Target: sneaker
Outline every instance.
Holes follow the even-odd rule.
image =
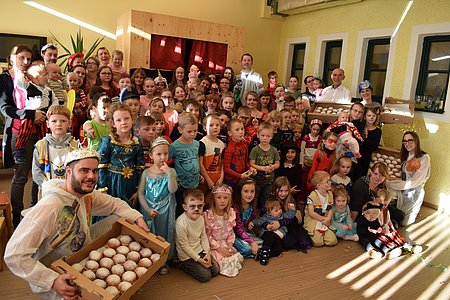
[[[348,239],[356,242],[359,241],[359,236],[356,234],[352,234],[354,235],[350,235],[349,234]]]
[[[383,253],[379,251],[373,249],[369,251],[369,257],[372,259],[381,259],[383,257]]]
[[[259,253],[259,261],[261,265],[267,265],[269,261],[270,255],[270,249],[261,249]]]
[[[420,245],[414,245],[411,250],[411,251],[413,254],[417,254],[422,253],[423,249],[424,248]]]
[[[396,248],[395,248],[391,250],[386,254],[386,258],[389,259],[393,259],[401,256],[402,254],[402,248],[398,247]]]

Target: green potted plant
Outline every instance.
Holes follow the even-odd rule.
[[[65,65],[64,69],[66,73],[68,69],[67,62],[68,58],[71,54],[78,53],[84,53],[84,58],[86,60],[91,57],[94,52],[99,45],[104,39],[105,37],[97,38],[88,50],[84,52],[84,40],[82,36],[81,29],[77,32],[75,40],[71,34],[70,37],[72,48],[72,50],[69,50],[69,47],[62,44],[54,34],[50,32],[53,39],[64,49],[65,53],[59,56],[60,64],[61,68],[64,64]]]

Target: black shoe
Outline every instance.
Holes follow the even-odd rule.
[[[270,255],[270,249],[263,249],[259,251],[259,260],[261,265],[267,265],[269,261]]]

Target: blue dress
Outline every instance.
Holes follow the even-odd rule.
[[[146,211],[141,207],[141,211],[149,228],[154,234],[162,236],[165,240],[171,244],[169,252],[169,260],[174,258],[175,241],[174,237],[175,217],[175,211],[176,205],[175,194],[169,191],[169,175],[165,174],[153,174],[147,169],[143,175],[147,175],[145,178],[145,186],[144,195],[149,208],[157,210],[158,214],[152,219],[150,219]],[[173,169],[170,170],[175,173]]]
[[[352,221],[351,214],[349,206],[347,205],[345,210],[343,212],[339,212],[337,208],[333,205],[333,217],[331,223],[331,225],[335,227],[336,229],[335,233],[337,237],[342,237],[346,235],[348,236],[353,235],[357,233],[356,226],[356,222]],[[347,226],[352,223],[352,229],[344,230],[343,230],[341,226],[343,225]]]
[[[117,197],[125,201],[131,206],[130,197],[136,193],[139,185],[140,176],[145,167],[144,155],[142,145],[139,139],[133,136],[129,144],[123,144],[117,141],[113,140],[111,136],[104,136],[101,140],[98,150],[100,157],[97,189],[100,190],[107,188],[107,193],[113,197]],[[136,197],[136,204],[138,202]]]

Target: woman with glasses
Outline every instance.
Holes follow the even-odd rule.
[[[87,59],[86,64],[86,85],[90,88],[95,85],[99,67],[100,63],[98,59],[95,57],[91,57]]]
[[[386,184],[388,188],[393,194],[393,199],[397,199],[396,207],[406,214],[401,225],[406,226],[415,222],[415,220],[420,210],[425,194],[424,186],[430,175],[430,158],[428,154],[421,149],[419,136],[415,132],[409,131],[404,133],[402,141],[401,154],[400,152],[402,163],[402,179],[392,180],[387,181]]]
[[[113,98],[117,96],[119,96],[120,92],[118,88],[115,86],[112,75],[112,71],[110,67],[108,66],[103,66],[99,68],[97,77],[96,82],[96,86],[98,86],[102,89],[105,94],[111,98]]]

